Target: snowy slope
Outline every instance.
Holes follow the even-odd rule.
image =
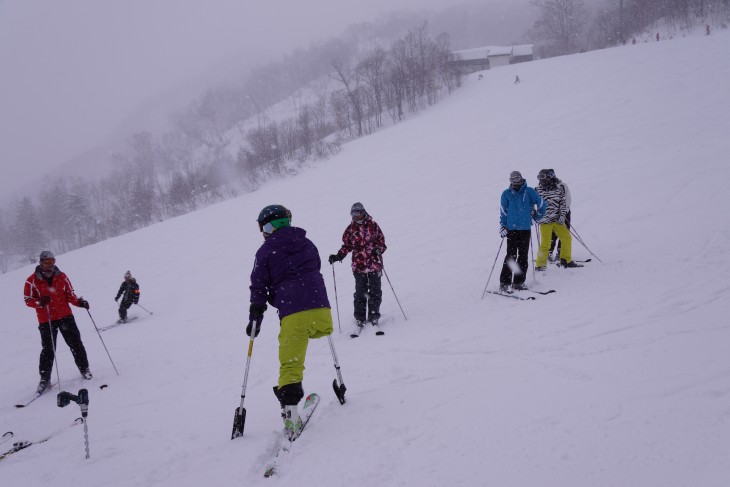
[[[233,412],[239,401],[247,344],[248,275],[261,238],[254,220],[262,206],[273,203],[286,204],[325,257],[338,248],[352,202],[362,201],[387,234],[386,270],[409,319],[405,320],[384,280],[384,338],[367,329],[357,341],[346,338],[351,325],[353,281],[347,265],[335,264],[342,333],[333,336],[347,389],[347,405],[339,406],[330,387],[335,372],[326,339],[310,342],[304,386],[324,396],[312,423],[293,450],[278,481],[301,486],[725,486],[730,473],[730,366],[727,315],[730,226],[723,183],[728,179],[730,79],[729,33],[718,34],[630,46],[501,68],[467,80],[463,89],[417,118],[346,145],[342,153],[293,178],[270,182],[258,192],[58,257],[57,263],[91,304],[91,314],[100,328],[116,319],[114,296],[127,268],[137,276],[142,292],[141,304],[155,314],[132,310],[141,319],[101,334],[121,374],[115,374],[85,310],[75,311],[96,377],[90,383],[79,380],[66,344],[60,344],[59,358],[64,390],[90,389],[90,460],[85,460],[81,427],[0,461],[0,485],[183,486],[265,485],[261,472],[281,423],[272,389],[277,377],[277,320],[270,309],[254,347],[246,401],[246,436],[230,441]],[[498,199],[512,169],[519,169],[533,185],[538,170],[549,166],[572,187],[574,227],[604,264],[594,261],[581,270],[551,269],[531,286],[559,291],[529,303],[481,294],[498,250]],[[13,429],[17,439],[36,438],[76,418],[78,407],[57,408],[54,391],[22,411],[12,406],[36,387],[39,342],[34,313],[22,303],[22,285],[31,267],[0,276],[1,329],[0,433]],[[322,268],[334,304],[332,267]],[[586,259],[590,254],[576,241],[573,256]],[[499,263],[489,287],[496,288]]]

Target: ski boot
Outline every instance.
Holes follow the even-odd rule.
[[[297,439],[302,429],[302,421],[298,411],[298,406],[296,405],[285,406],[282,410],[282,417],[284,422],[285,436],[290,442],[292,442]]]
[[[41,379],[37,387],[36,393],[39,395],[46,391],[46,390],[51,388],[51,383],[49,379]]]
[[[581,267],[583,266],[576,264],[572,259],[569,263],[566,259],[561,259],[560,262],[561,267],[568,268],[574,268]]]

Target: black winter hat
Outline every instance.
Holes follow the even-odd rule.
[[[363,204],[359,202],[357,202],[352,205],[350,214],[352,215],[350,216],[354,216],[358,214],[366,212],[366,211]]]
[[[47,259],[55,259],[55,258],[54,254],[50,251],[49,250],[45,250],[40,253],[39,260],[40,261]]]

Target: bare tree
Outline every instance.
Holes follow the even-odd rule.
[[[356,72],[340,60],[335,60],[331,62],[336,74],[335,78],[344,85],[346,95],[352,110],[352,116],[357,128],[357,136],[360,137],[363,135],[363,122],[364,116],[362,104],[362,100],[358,91],[360,79]]]
[[[532,4],[540,9],[540,14],[532,29],[533,34],[538,38],[546,41],[550,44],[555,55],[562,55],[577,52],[579,36],[589,16],[588,10],[581,0],[532,0]]]
[[[0,208],[0,270],[3,274],[8,271],[8,262],[12,253],[9,224],[6,221],[4,209]]]
[[[37,210],[30,197],[26,196],[16,204],[14,229],[16,249],[23,256],[35,262],[35,257],[42,248],[46,248],[47,244],[42,229]]]
[[[369,88],[369,91],[372,96],[373,105],[370,110],[374,118],[376,127],[382,126],[382,113],[384,109],[383,103],[386,80],[387,52],[382,47],[377,47],[368,53],[362,61],[358,64],[356,69]]]

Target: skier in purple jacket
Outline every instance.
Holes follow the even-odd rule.
[[[291,211],[280,205],[269,205],[261,211],[257,220],[265,241],[257,252],[251,277],[249,323],[246,329],[247,336],[258,336],[267,303],[277,308],[280,320],[279,347],[280,372],[278,385],[274,387],[274,392],[281,404],[285,427],[290,439],[296,438],[301,430],[301,421],[298,411],[298,405],[304,395],[302,385],[305,357],[309,339],[327,336],[333,332],[332,316],[323,277],[320,272],[321,262],[317,248],[306,236],[305,230],[291,226]]]

